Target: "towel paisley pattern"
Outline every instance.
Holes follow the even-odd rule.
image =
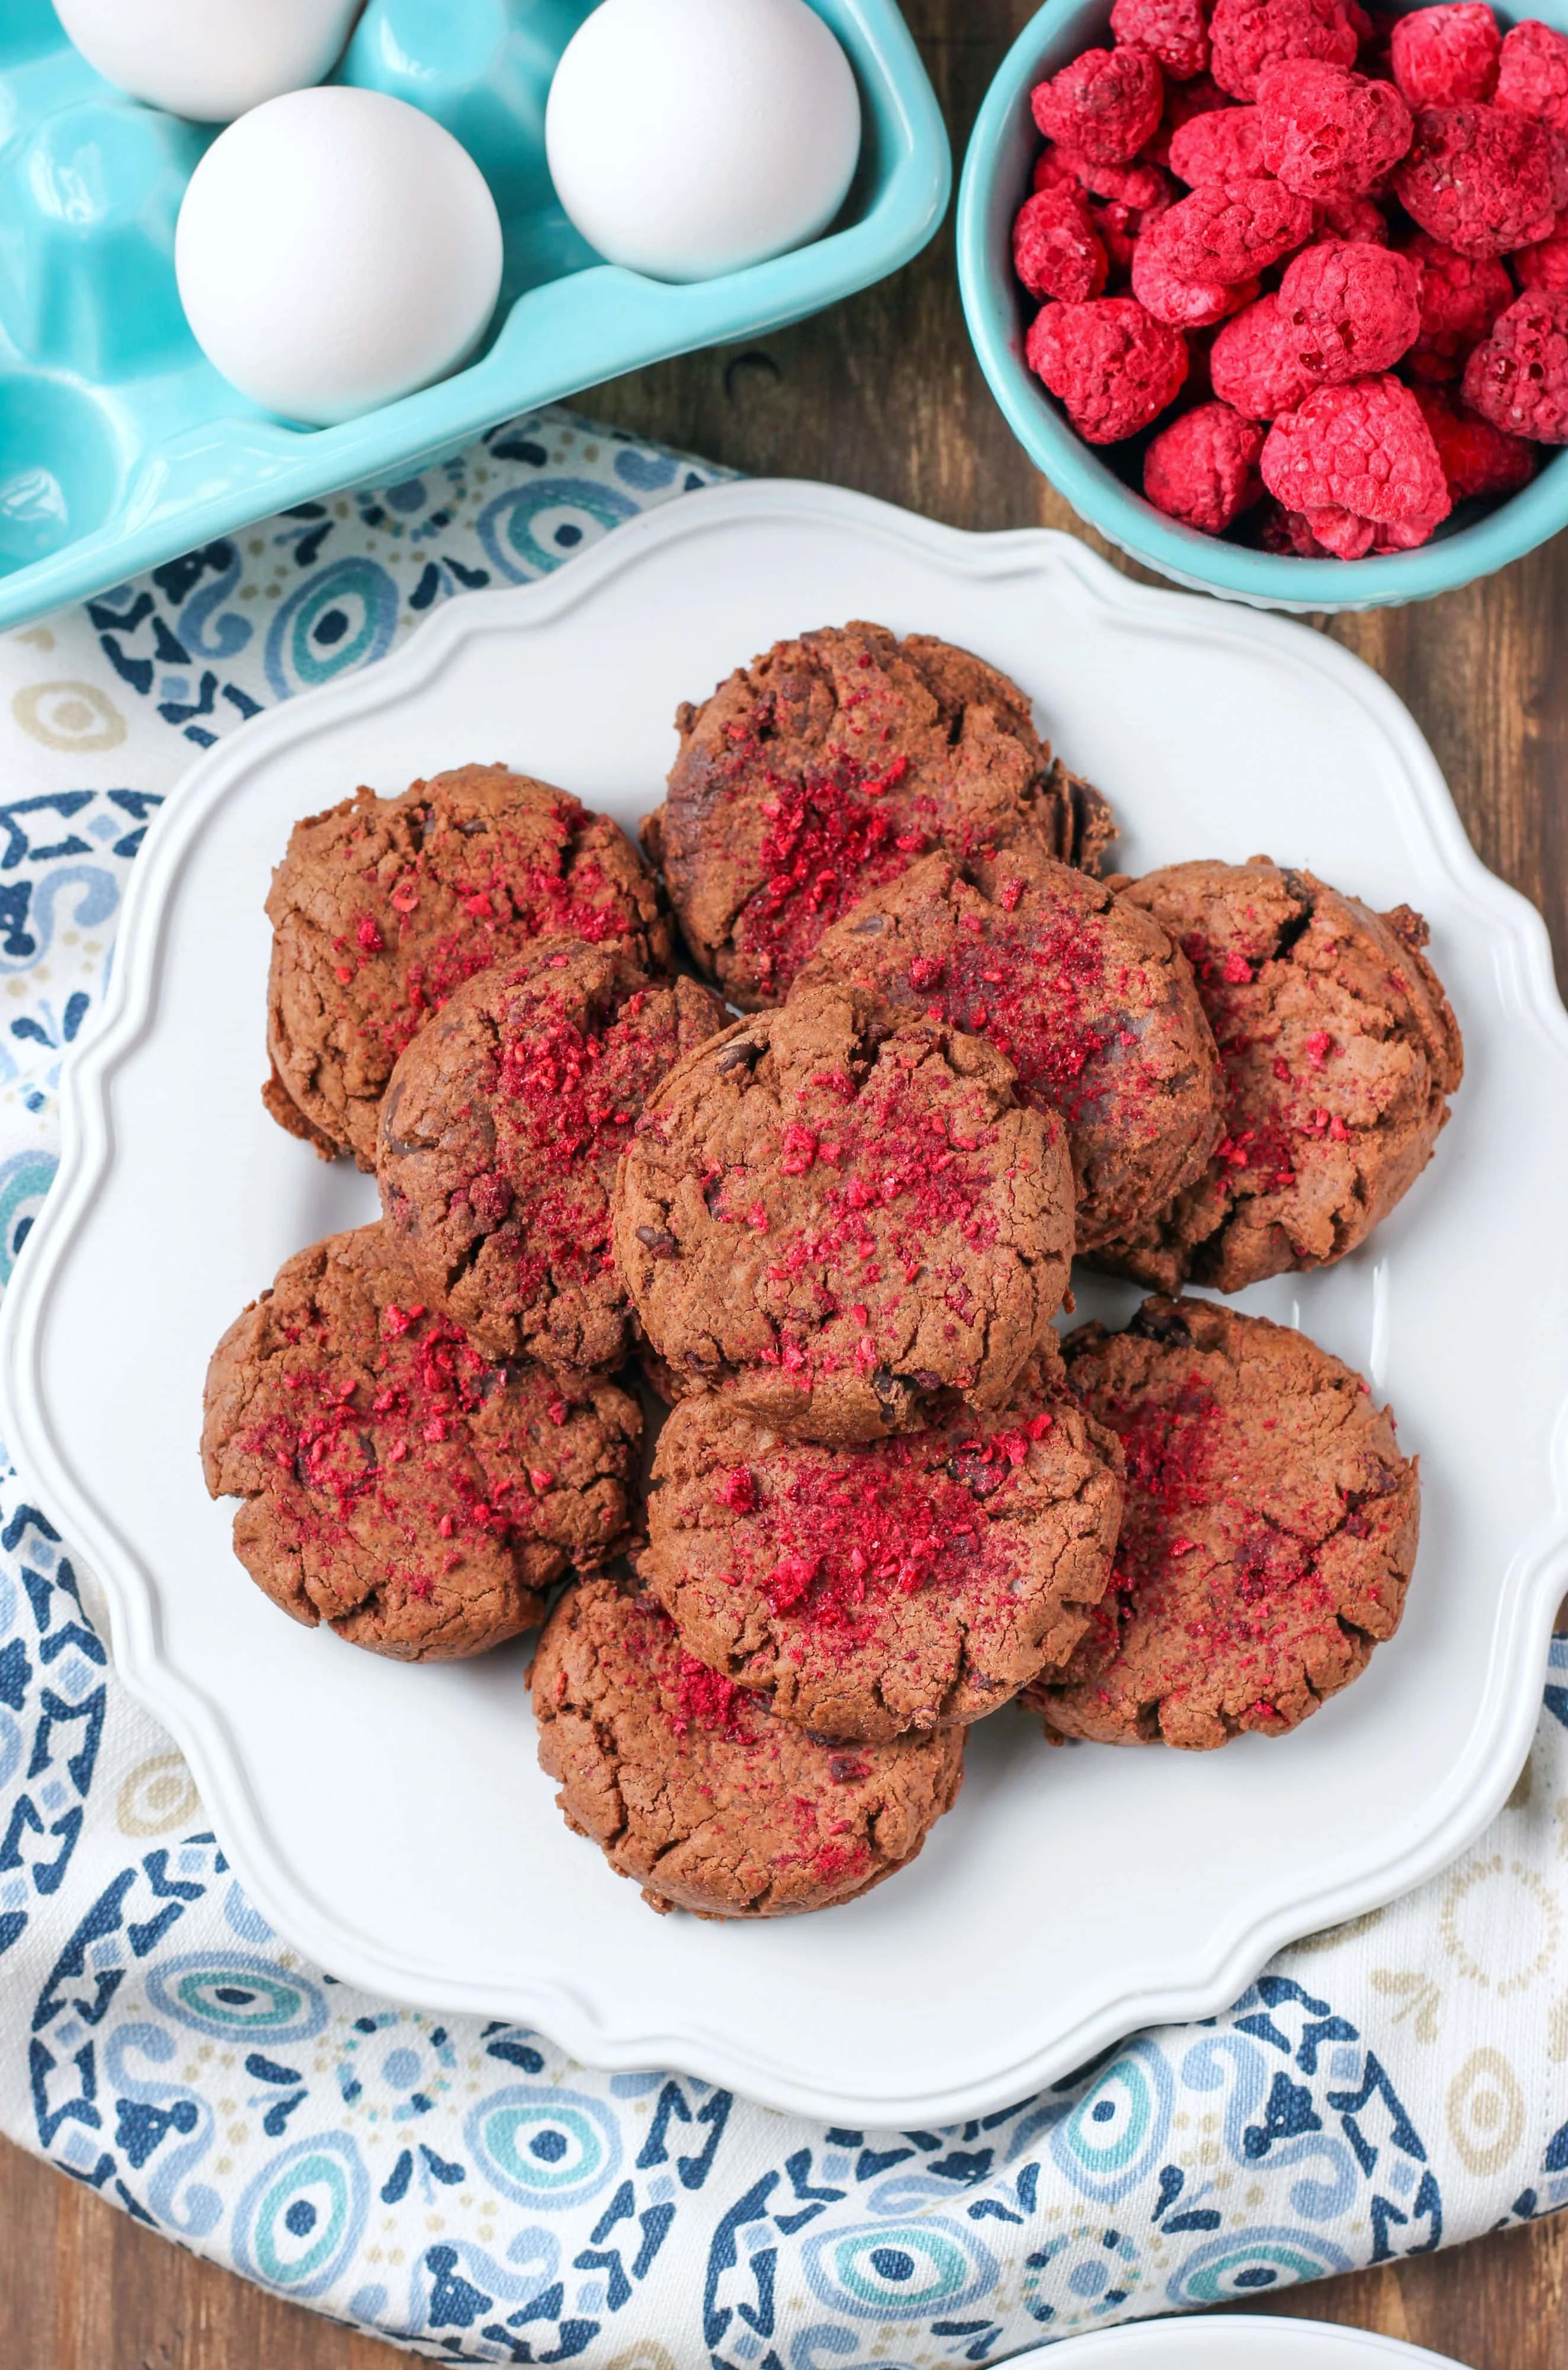
[[[1465,1860],[1405,1902],[1286,1951],[1223,2017],[1137,2036],[1050,2090],[954,2129],[896,2131],[825,2126],[769,2112],[677,2071],[611,2076],[570,2062],[541,2033],[386,2004],[302,1962],[246,1899],[171,1743],[118,1685],[69,1547],[12,1474],[0,1478],[0,2127],[139,2219],[283,2295],[438,2360],[584,2364],[590,2370],[911,2370],[1001,2360],[1035,2343],[1132,2317],[1250,2297],[1543,2214],[1568,2201],[1568,1639],[1556,1642],[1534,1752],[1506,1810]],[[189,755],[271,701],[378,658],[435,604],[478,584],[534,578],[643,509],[723,474],[553,411],[509,425],[468,455],[398,488],[306,507],[7,641],[0,695],[14,795],[0,816],[0,1283],[8,1274],[54,1171],[58,1065],[103,988],[119,903],[146,823]]]

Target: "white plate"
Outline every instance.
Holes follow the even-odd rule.
[[[1008,2370],[1456,2370],[1452,2359],[1370,2332],[1318,2322],[1258,2316],[1205,2315],[1194,2320],[1162,2318],[1092,2333],[1009,2359]]]
[[[224,1846],[267,1917],[334,1973],[391,1996],[537,2024],[587,2061],[624,2067],[672,2063],[780,2107],[874,2124],[952,2122],[1024,2096],[1141,2023],[1217,2011],[1287,1939],[1385,1902],[1457,1855],[1500,1805],[1527,1752],[1568,1532],[1552,1487],[1568,1366],[1568,1271],[1560,1217],[1568,1158],[1568,1036],[1538,916],[1480,867],[1408,714],[1356,660],[1298,625],[1129,583],[1067,537],[1037,532],[972,538],[820,486],[756,483],[704,492],[627,526],[543,584],[454,602],[389,662],[263,716],[201,762],[157,822],[133,876],[105,1022],[68,1070],[64,1164],[10,1289],[1,1342],[6,1435],[22,1470],[107,1589],[120,1669],[186,1749]],[[907,1875],[832,1915],[750,1927],[655,1917],[563,1824],[534,1761],[520,1645],[475,1663],[417,1668],[380,1661],[280,1617],[231,1557],[231,1507],[206,1501],[195,1454],[203,1367],[222,1328],[299,1245],[372,1213],[371,1184],[284,1136],[261,1110],[265,883],[292,823],[366,780],[386,793],[452,762],[506,757],[631,822],[655,802],[672,751],[671,710],[784,632],[860,616],[970,644],[1026,685],[1053,739],[1115,800],[1130,865],[1268,848],[1372,899],[1421,907],[1467,1034],[1471,1073],[1436,1162],[1369,1246],[1334,1270],[1247,1294],[1365,1369],[1425,1459],[1425,1541],[1402,1631],[1357,1685],[1287,1741],[1247,1740],[1215,1756],[1045,1747],[1033,1722],[1006,1712],[975,1733],[964,1797]]]

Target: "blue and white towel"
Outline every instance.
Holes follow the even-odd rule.
[[[436,2016],[361,1995],[302,1960],[246,1901],[172,1743],[120,1687],[78,1596],[70,1550],[12,1476],[0,1481],[0,2127],[143,2221],[288,2296],[440,2359],[585,2364],[591,2370],[903,2370],[985,2362],[1119,2318],[1209,2304],[1436,2247],[1568,2203],[1568,1639],[1557,1642],[1533,1754],[1497,1823],[1453,1870],[1405,1901],[1288,1950],[1224,2017],[1140,2035],[1064,2085],[956,2129],[830,2128],[765,2111],[671,2069],[612,2077],[572,2063],[538,2032]],[[58,1064],[102,990],[125,880],[150,816],[193,754],[272,701],[380,658],[435,604],[476,585],[535,578],[643,509],[715,481],[714,469],[551,411],[497,431],[465,457],[392,489],[305,506],[0,643],[0,1282],[7,1275],[55,1167]]]

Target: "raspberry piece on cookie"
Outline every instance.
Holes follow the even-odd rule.
[[[1279,308],[1302,368],[1319,385],[1332,385],[1388,370],[1413,344],[1420,327],[1420,274],[1417,265],[1387,247],[1325,240],[1308,247],[1287,266],[1279,291]]]
[[[1166,514],[1207,534],[1219,535],[1264,491],[1257,466],[1266,431],[1263,422],[1243,417],[1222,400],[1214,400],[1189,410],[1154,439],[1146,454],[1143,482],[1146,498]]]
[[[1148,425],[1176,397],[1187,375],[1188,355],[1181,332],[1155,319],[1139,301],[1125,297],[1105,297],[1075,305],[1047,305],[1030,329],[1025,348],[1028,363],[1062,402],[1075,429],[1090,443],[1116,443]]]
[[[1495,322],[1488,338],[1472,351],[1463,374],[1464,401],[1497,427],[1539,443],[1568,444],[1568,296],[1533,289],[1517,299]]]
[[[1178,81],[1189,80],[1206,72],[1209,63],[1209,39],[1203,0],[1115,0],[1110,23],[1117,42],[1142,48],[1156,59],[1164,74]]]
[[[1261,76],[1271,66],[1297,58],[1314,58],[1349,68],[1355,62],[1360,43],[1359,31],[1345,0],[1217,0],[1210,20],[1211,70],[1216,84],[1235,98],[1248,102],[1256,98]]]
[[[1558,133],[1568,137],[1568,36],[1539,20],[1528,19],[1513,27],[1503,40],[1495,95],[1497,106],[1538,121]]]
[[[1163,81],[1155,59],[1140,48],[1094,49],[1084,51],[1056,75],[1036,86],[1030,98],[1036,125],[1044,136],[1062,143],[1096,163],[1116,164],[1132,158],[1158,126],[1163,108]]]
[[[1394,20],[1390,43],[1390,63],[1395,83],[1411,109],[1490,100],[1497,88],[1502,33],[1491,8],[1480,0],[1449,0],[1449,4],[1418,7]]]
[[[1318,387],[1297,410],[1276,419],[1262,453],[1261,468],[1266,487],[1289,510],[1342,509],[1379,524],[1430,520],[1435,526],[1447,513],[1450,502],[1435,443],[1412,392],[1387,374]]]
[[[1519,490],[1535,474],[1538,456],[1532,443],[1498,426],[1463,403],[1456,406],[1447,389],[1423,385],[1413,391],[1436,443],[1452,500],[1457,503],[1468,498],[1505,496]]]
[[[1024,285],[1037,298],[1078,303],[1099,295],[1104,288],[1108,269],[1105,249],[1093,229],[1083,197],[1074,190],[1058,188],[1040,190],[1026,201],[1014,223],[1013,265]]]
[[[1497,317],[1514,300],[1515,292],[1508,270],[1498,259],[1466,256],[1419,230],[1402,250],[1420,272],[1420,334],[1405,358],[1408,372],[1424,380],[1445,380],[1460,376],[1470,351],[1487,335]]]
[[[1558,214],[1568,202],[1568,151],[1552,132],[1529,116],[1479,103],[1418,110],[1413,144],[1394,173],[1394,192],[1421,228],[1443,243],[1472,257],[1494,257],[1551,236]]]
[[[1300,58],[1270,68],[1260,77],[1257,100],[1265,167],[1288,188],[1316,201],[1365,196],[1408,151],[1414,132],[1411,110],[1391,84],[1369,79],[1322,61]]]

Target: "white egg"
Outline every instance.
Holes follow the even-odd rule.
[[[199,121],[228,121],[273,97],[317,83],[332,68],[343,49],[362,0],[55,0],[56,12],[68,37],[97,72],[120,90],[177,115]]]
[[[609,260],[658,279],[683,282],[705,279],[763,260],[819,236],[840,209],[854,172],[861,138],[860,102],[853,71],[835,35],[803,0],[605,0],[578,29],[561,58],[547,98],[546,155],[557,194],[575,227]]]
[[[480,171],[455,138],[432,119],[397,98],[357,87],[321,86],[280,97],[245,115],[220,134],[192,174],[177,220],[175,259],[179,293],[193,332],[211,362],[243,393],[268,410],[310,424],[335,424],[428,385],[462,362],[486,328],[498,294],[503,247],[497,208]]]

